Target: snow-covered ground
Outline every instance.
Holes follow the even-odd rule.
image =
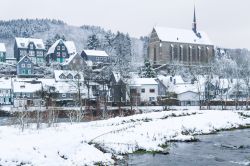
[[[28,165],[93,165],[101,162],[111,166],[114,162],[112,155],[117,155],[135,152],[136,150],[159,151],[165,150],[161,147],[169,141],[185,141],[194,139],[194,135],[214,132],[219,130],[235,128],[248,125],[250,124],[250,118],[241,116],[239,111],[208,111],[188,110],[186,111],[175,111],[155,112],[136,115],[128,117],[119,117],[106,120],[75,124],[71,125],[66,123],[58,124],[54,127],[48,128],[45,127],[39,130],[35,130],[35,128],[30,127],[21,132],[20,128],[16,126],[4,126],[0,127],[0,165],[17,165],[21,163]],[[97,149],[93,144],[97,144],[103,151]],[[250,113],[245,111],[245,115]]]

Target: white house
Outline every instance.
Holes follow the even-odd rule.
[[[158,84],[155,80],[155,78],[135,78],[131,80],[129,84],[130,90],[130,95],[133,96],[131,97],[136,96],[136,100],[139,99],[141,103],[154,102],[158,101],[157,100],[158,94]],[[135,101],[133,102],[137,102],[139,101]]]
[[[175,76],[159,76],[158,79],[161,80],[166,87],[168,92],[172,92],[176,94],[177,96],[177,100],[178,100],[180,105],[183,106],[188,106],[186,105],[195,106],[199,105],[200,101],[204,99],[204,79],[200,78],[200,82],[192,82],[194,83],[184,81],[181,76],[177,75]]]
[[[13,100],[13,96],[12,89],[11,84],[12,86],[11,79],[12,78],[1,78],[0,81],[0,104],[3,105],[8,105],[12,104]]]
[[[12,84],[13,84],[14,103],[14,107],[24,107],[24,105],[36,106],[40,105],[38,104],[36,99],[40,98],[38,97],[36,92],[42,89],[42,85],[41,82],[33,82],[35,83],[27,82],[20,82],[16,80],[13,80]]]

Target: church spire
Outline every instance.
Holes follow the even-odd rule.
[[[195,5],[194,8],[194,12],[193,21],[192,30],[196,33],[197,33],[197,29],[196,16]]]

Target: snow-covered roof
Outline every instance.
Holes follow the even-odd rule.
[[[156,78],[135,78],[130,81],[130,85],[158,85],[158,84],[155,79]]]
[[[174,93],[179,94],[187,92],[193,92],[198,93],[199,91],[198,92],[198,87],[194,84],[178,84],[180,85],[175,85],[173,89],[172,88],[172,92],[176,92]]]
[[[87,56],[99,56],[108,57],[109,56],[105,51],[95,50],[83,50]]]
[[[31,83],[25,82],[13,81],[13,92],[15,93],[19,92],[17,93],[33,93],[37,91],[41,90],[42,86],[42,84],[40,83]]]
[[[6,52],[6,48],[4,43],[0,43],[0,52]]]
[[[68,65],[76,56],[80,56],[82,58],[78,53],[74,53],[74,54],[69,56],[69,58],[65,60],[65,62],[61,65]]]
[[[11,84],[11,79],[9,78],[1,78],[0,81],[0,86],[1,84],[0,89],[12,89]]]
[[[72,55],[67,59],[65,61],[62,65],[68,65],[74,58],[77,54],[78,53],[76,53]]]
[[[63,79],[59,77],[63,74],[66,78],[70,73],[73,77],[72,81],[73,80],[77,80],[74,78],[76,75],[80,75],[80,80],[83,81],[84,79],[82,73],[77,71],[67,70],[54,70],[54,76],[56,81],[67,81],[70,79]]]
[[[61,41],[65,46],[67,48],[68,54],[72,54],[76,53],[76,49],[75,45],[73,41],[64,41],[61,39],[60,39],[56,41],[49,49],[47,54],[51,54],[54,53],[55,50],[57,46]]]
[[[42,39],[28,38],[17,38],[19,37],[15,38],[17,45],[18,48],[27,48],[30,42],[33,42],[35,45],[36,49],[45,49],[45,47]]]
[[[212,45],[212,43],[208,37],[208,35],[204,32],[197,32],[201,35],[200,39],[192,30],[185,29],[171,28],[156,26],[154,28],[160,40],[165,41],[182,43],[199,44],[208,45]]]

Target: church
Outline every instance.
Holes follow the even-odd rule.
[[[154,27],[150,35],[149,41],[148,52],[148,58],[151,63],[155,66],[159,66],[167,64],[172,65],[176,64],[180,64],[190,66],[199,66],[197,65],[205,66],[209,65],[214,56],[215,52],[214,50],[214,46],[205,32],[199,31],[197,29],[196,17],[195,8],[194,9],[194,13],[192,30],[161,27],[158,26]]]

